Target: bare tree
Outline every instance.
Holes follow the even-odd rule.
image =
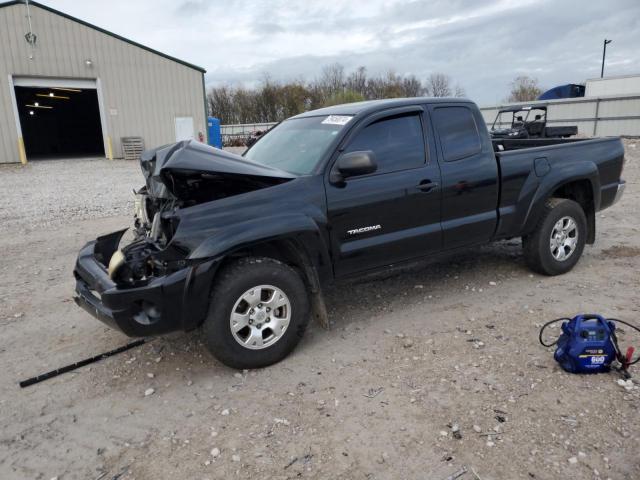
[[[427,95],[433,97],[448,97],[452,96],[451,79],[448,75],[441,73],[434,73],[429,76],[426,82],[425,89]]]
[[[347,90],[359,93],[363,98],[366,94],[367,86],[367,78],[366,67],[360,66],[353,72],[347,77]]]
[[[517,76],[511,83],[511,90],[508,98],[507,99],[508,102],[521,102],[534,100],[543,92],[539,85],[537,78],[525,76]]]
[[[344,73],[344,68],[339,62],[323,67],[321,77],[317,82],[326,96],[329,97],[345,89],[346,87],[346,81]]]
[[[425,90],[421,82],[418,78],[413,75],[404,78],[402,81],[403,96],[408,97],[415,97],[423,95]]]
[[[396,75],[394,71],[390,70],[385,76],[381,78],[381,85],[382,89],[381,94],[378,98],[399,98],[404,96],[403,86],[402,83],[402,79],[400,76]]]
[[[233,93],[231,88],[226,86],[220,86],[222,87],[212,88],[207,96],[209,111],[209,113],[217,116],[226,123],[235,123],[236,119],[234,116],[235,114],[235,106],[232,97]]]

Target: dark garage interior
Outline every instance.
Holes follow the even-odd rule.
[[[104,148],[97,94],[96,89],[51,88],[15,87],[16,99],[26,154],[29,160],[39,159],[88,156],[104,156]]]

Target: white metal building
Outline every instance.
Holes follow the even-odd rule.
[[[499,110],[506,107],[520,105],[543,106],[547,107],[547,122],[551,126],[558,126],[577,125],[579,135],[586,136],[617,136],[640,137],[640,74],[635,75],[613,76],[586,80],[585,97],[550,100],[541,100],[481,107],[480,109],[487,124],[491,126],[495,119]],[[497,126],[507,126],[506,120],[508,116],[504,115],[498,121]]]
[[[551,126],[560,126],[577,125],[579,135],[590,137],[594,136],[617,136],[640,137],[640,94],[630,95],[612,95],[537,101],[483,107],[479,108],[489,128],[494,121],[499,110],[503,108],[518,105],[547,106],[547,123]],[[508,115],[502,115],[503,124],[498,122],[497,126],[507,126]]]
[[[206,112],[203,69],[149,48],[41,4],[25,0],[15,0],[0,4],[0,163],[25,162],[32,159],[77,156],[122,157],[122,137],[141,137],[146,149],[188,138],[206,137]]]
[[[586,81],[585,96],[588,97],[607,96],[612,95],[625,95],[640,94],[640,75],[634,75],[612,76],[608,77],[589,79]]]

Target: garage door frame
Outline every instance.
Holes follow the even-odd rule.
[[[19,157],[22,164],[26,164],[27,160],[19,114],[15,92],[15,87],[56,88],[64,88],[95,89],[97,93],[98,106],[105,154],[107,159],[113,159],[111,140],[108,132],[105,114],[101,83],[100,78],[64,78],[42,77],[35,77],[16,75],[9,75],[9,87],[11,91],[11,97],[18,136],[18,140]]]

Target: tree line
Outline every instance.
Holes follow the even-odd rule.
[[[277,122],[305,111],[332,105],[375,99],[424,96],[435,97],[461,97],[465,95],[465,90],[448,75],[443,73],[433,73],[423,81],[414,75],[400,76],[392,71],[374,76],[368,74],[366,67],[362,66],[348,73],[340,63],[324,66],[319,77],[311,81],[297,80],[285,82],[277,82],[266,75],[256,88],[226,85],[210,88],[207,93],[208,113],[220,119],[222,124],[235,124]],[[511,82],[509,95],[504,101],[511,102],[522,102],[534,100],[544,91],[536,78],[525,76],[518,76]]]
[[[242,86],[221,86],[210,88],[207,93],[208,113],[220,119],[222,124],[231,124],[277,122],[305,111],[332,105],[375,99],[426,96],[436,97],[465,96],[464,89],[444,73],[433,73],[423,81],[413,75],[401,76],[390,71],[385,74],[372,76],[367,73],[366,67],[362,66],[348,73],[340,63],[324,66],[320,76],[312,81],[299,80],[286,82],[276,82],[266,75],[257,88],[246,88]]]

